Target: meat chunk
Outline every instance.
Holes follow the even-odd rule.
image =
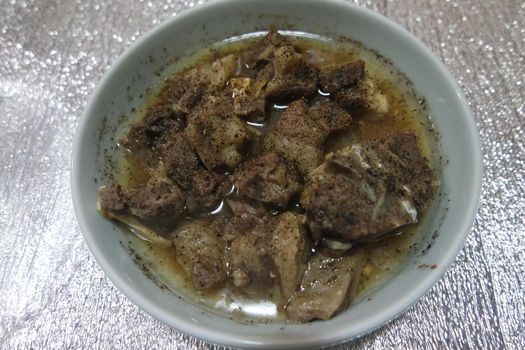
[[[167,179],[163,179],[159,177],[152,177],[144,188],[125,190],[115,182],[111,182],[104,186],[100,186],[97,204],[97,208],[105,217],[119,221],[128,226],[140,235],[148,240],[164,246],[170,246],[171,242],[167,239],[171,234],[170,228],[174,223],[185,211],[184,207],[186,198],[184,193],[174,184]]]
[[[258,225],[262,225],[268,219],[262,218],[251,213],[243,213],[236,216],[227,218],[222,230],[221,238],[227,242],[230,242],[238,236],[250,231]]]
[[[299,100],[290,104],[286,110],[282,114],[275,127],[265,138],[265,145],[266,149],[280,153],[289,160],[295,163],[301,172],[305,174],[315,168],[322,160],[323,141],[324,139],[323,135],[318,131],[314,122],[308,118],[308,108],[306,104],[303,100]]]
[[[276,268],[272,258],[270,248],[271,230],[267,223],[261,223],[249,231],[237,235],[231,242],[230,255],[230,273],[232,280],[234,286],[241,289],[250,296],[264,296],[277,284],[275,283],[277,275]]]
[[[250,78],[256,90],[260,91],[259,95],[263,95],[266,101],[282,103],[287,103],[295,99],[305,97],[309,97],[316,93],[317,89],[318,69],[306,62],[303,53],[287,39],[275,31],[270,31],[253,49],[246,52],[243,56],[242,63],[243,69],[241,74]]]
[[[227,276],[225,246],[224,242],[213,228],[213,226],[205,222],[192,222],[185,225],[176,231],[173,239],[177,261],[191,278],[194,288],[198,290],[208,289],[216,286],[225,281]]]
[[[292,197],[298,193],[301,189],[301,181],[298,172],[293,164],[291,164],[285,159],[274,153],[269,153],[244,163],[242,166],[235,174],[235,185],[239,195],[247,197],[253,200],[280,208],[286,208]]]
[[[387,113],[389,109],[388,101],[385,95],[379,89],[374,81],[369,78],[364,78],[353,87],[341,90],[335,93],[335,102],[343,108],[349,111],[352,111],[358,109],[364,109],[376,112],[376,113],[383,114]]]
[[[110,217],[115,213],[126,213],[145,220],[155,220],[169,222],[181,216],[184,212],[186,197],[184,193],[178,186],[167,179],[157,176],[153,176],[144,187],[123,190],[121,186],[115,183],[111,183],[99,189],[99,203],[101,208],[101,212]]]
[[[273,220],[272,227],[272,236],[270,244],[271,254],[273,260],[276,268],[284,300],[288,300],[296,290],[299,284],[305,269],[310,253],[310,242],[304,226],[305,220],[304,215],[295,214],[290,212],[285,212]]]
[[[290,161],[294,162],[302,174],[307,174],[321,163],[324,149],[324,142],[329,134],[334,131],[346,130],[350,126],[351,118],[347,113],[333,103],[325,102],[315,105],[310,110],[304,100],[298,100],[291,103],[283,113],[273,129],[266,137],[264,141],[266,150],[278,152]]]
[[[321,90],[332,95],[336,103],[346,110],[351,111],[359,109],[366,109],[374,111],[381,114],[388,112],[388,102],[385,95],[382,94],[380,90],[371,78],[366,75],[364,61],[358,60],[333,69],[324,70],[320,73],[319,84]]]
[[[105,217],[109,218],[113,218],[113,213],[118,213],[125,212],[128,205],[123,193],[121,186],[114,182],[110,182],[105,185],[100,187],[98,193],[98,200],[99,210]]]
[[[260,69],[274,59],[276,49],[283,46],[292,46],[292,43],[286,38],[274,30],[270,30],[266,36],[261,40],[251,49],[246,51],[242,55],[243,66],[249,69]]]
[[[309,109],[309,116],[315,123],[317,128],[321,133],[324,138],[325,138],[331,134],[337,132],[348,131],[352,123],[352,118],[346,111],[333,102],[324,100],[325,101],[320,101],[312,105]]]
[[[286,212],[272,219],[261,219],[248,214],[230,219],[226,226],[224,236],[233,238],[231,242],[230,259],[232,281],[234,285],[252,296],[262,296],[279,288],[286,301],[291,296],[298,286],[306,265],[310,244],[304,225],[305,219],[303,215]]]
[[[194,175],[200,168],[198,156],[196,154],[190,144],[186,139],[183,133],[176,133],[163,147],[163,158],[166,169],[167,175],[185,189],[191,188]]]
[[[365,72],[365,64],[361,59],[356,61],[352,62],[336,68],[321,72],[319,82],[320,87],[323,92],[332,94],[337,92],[342,89],[355,86],[358,82],[364,78]]]
[[[346,240],[356,240],[367,235],[373,235],[377,233],[375,227],[369,229],[367,224],[372,220],[365,220],[374,214],[368,212],[371,208],[366,196],[369,184],[361,185],[361,181],[357,183],[344,173],[333,171],[330,167],[323,164],[311,174],[312,180],[305,188],[301,197],[301,203],[308,216],[310,230],[315,240],[319,240],[323,235],[340,236]],[[368,203],[367,207],[361,207],[361,202]],[[383,225],[377,219],[371,222]]]
[[[265,109],[266,105],[265,94],[265,90],[268,80],[266,79],[255,79],[247,77],[238,77],[230,79],[229,84],[231,91],[233,110],[236,116],[253,121],[263,121],[265,118]]]
[[[131,189],[125,192],[128,205],[128,210],[130,214],[141,219],[152,220],[159,222],[170,223],[184,214],[185,210],[186,195],[177,185],[168,179],[158,176],[152,176],[145,187]]]
[[[243,156],[243,152],[246,146],[252,138],[252,134],[246,127],[231,111],[223,99],[214,96],[210,96],[205,104],[188,118],[188,123],[184,133],[193,146],[202,162],[209,170],[220,169],[234,169],[241,161]]]
[[[396,179],[402,179],[402,184],[398,183],[402,188],[402,192],[408,195],[414,203],[417,211],[421,212],[425,210],[431,202],[440,183],[435,177],[425,158],[422,154],[418,146],[418,138],[415,134],[404,133],[394,135],[385,142],[386,147],[395,157],[401,161],[400,166],[393,168]]]
[[[195,172],[192,181],[191,196],[196,200],[197,204],[206,208],[210,208],[217,205],[224,196],[231,188],[232,184],[228,177],[222,174],[202,168]]]
[[[123,143],[128,148],[133,151],[151,150],[156,151],[159,145],[165,142],[170,135],[182,129],[183,127],[182,121],[175,116],[169,105],[162,104],[150,107],[147,111],[143,119],[133,125]]]
[[[318,238],[324,234],[352,241],[378,236],[392,231],[399,227],[417,222],[418,211],[422,211],[431,199],[436,186],[431,170],[419,150],[417,136],[410,134],[397,134],[386,139],[362,144],[355,144],[334,153],[328,154],[324,163],[310,174],[310,181],[301,195],[301,203],[306,210],[313,235]]]
[[[197,155],[183,133],[176,133],[163,147],[163,159],[167,175],[176,182],[183,188],[189,192],[197,207],[202,206],[208,208],[217,204],[220,199],[230,188],[231,184],[224,175],[211,171],[207,170],[200,162]]]
[[[227,55],[216,60],[209,66],[203,66],[197,67],[177,76],[170,84],[166,90],[166,98],[172,102],[172,109],[174,113],[180,116],[187,116],[203,99],[207,95],[223,88],[226,83],[236,72],[238,63],[236,55]]]
[[[310,65],[304,60],[303,55],[292,46],[284,46],[277,48],[274,52],[273,66],[274,70],[273,77],[268,83],[266,90],[266,95],[268,100],[282,103],[291,101],[300,98],[306,98],[315,94],[317,90],[317,84],[318,72],[316,68]]]
[[[199,104],[205,94],[206,87],[199,74],[200,70],[193,70],[183,75],[178,77],[172,81],[166,93],[168,96],[168,100],[172,102],[171,110],[179,117],[184,118]]]
[[[364,144],[351,146],[326,156],[327,161],[344,170],[351,171],[356,177],[359,171],[361,177],[363,173],[371,180],[382,181],[386,191],[404,197],[399,200],[406,199],[414,203],[417,211],[424,211],[432,199],[439,182],[435,179],[426,159],[422,154],[419,148],[418,138],[415,134],[402,133],[393,135],[381,140],[371,141]],[[412,205],[403,204],[402,206],[412,207]]]
[[[170,237],[171,236],[170,232],[155,229],[147,226],[136,218],[125,211],[110,211],[106,208],[104,208],[99,196],[99,200],[97,203],[97,210],[102,214],[109,219],[115,220],[129,227],[135,233],[143,239],[164,247],[171,247],[172,243]],[[104,191],[105,186],[101,186],[99,193]]]
[[[230,54],[223,57],[219,58],[212,63],[211,68],[205,71],[204,76],[204,80],[208,82],[208,92],[213,92],[224,87],[228,80],[234,75],[238,68],[239,63],[237,58],[234,54]]]
[[[358,283],[364,261],[364,256],[362,252],[357,251],[350,254],[339,257],[330,257],[318,252],[313,255],[309,262],[301,282],[299,290],[294,293],[286,307],[287,318],[293,321],[304,322],[316,319],[325,320],[329,319],[338,313],[346,309]]]

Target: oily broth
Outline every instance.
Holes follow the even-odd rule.
[[[274,299],[252,299],[232,291],[232,287],[227,285],[209,290],[197,290],[193,287],[191,279],[177,262],[174,256],[172,248],[161,247],[142,239],[130,233],[127,237],[130,252],[139,257],[141,262],[146,262],[139,267],[149,270],[146,273],[152,275],[154,279],[167,289],[176,294],[181,294],[186,298],[216,312],[221,313],[240,322],[286,322],[283,306],[278,303],[279,297],[277,293]]]
[[[339,65],[359,59],[365,60],[367,74],[375,82],[389,102],[389,112],[385,115],[370,113],[352,114],[354,125],[349,133],[332,136],[326,143],[326,153],[353,143],[383,137],[393,132],[410,132],[419,136],[420,148],[427,160],[432,158],[428,121],[424,108],[414,93],[408,80],[384,59],[357,43],[351,42],[338,43],[328,40],[307,39],[303,37],[291,37],[296,45],[305,53],[308,61],[320,67]],[[191,279],[177,262],[171,248],[161,247],[139,237],[128,230],[124,229],[130,252],[140,258],[142,268],[148,270],[148,274],[168,289],[216,312],[220,312],[240,322],[286,322],[283,305],[279,305],[280,296],[276,294],[274,298],[256,300],[245,297],[228,286],[205,291],[199,291],[193,288]],[[363,245],[368,257],[357,290],[356,299],[360,299],[391,276],[398,270],[417,238],[417,225],[411,225],[399,230],[397,234],[379,241]],[[122,147],[117,147],[116,178],[122,185],[131,187],[146,183],[150,175],[148,169],[141,165],[140,156],[132,153]],[[223,45],[217,45],[184,60],[184,64],[171,68],[170,76],[203,63],[208,63],[225,54],[241,52],[251,45],[255,39],[247,39]],[[249,123],[250,128],[258,133],[264,134],[278,118],[286,106],[278,106],[271,108],[269,120],[265,124]],[[212,212],[204,212],[184,220],[200,220],[204,217],[212,217],[229,215],[228,209],[222,204]],[[148,100],[144,107],[163,102],[162,91],[167,85],[166,81]],[[145,107],[137,115],[137,120],[144,117]],[[317,98],[327,98],[320,93]]]

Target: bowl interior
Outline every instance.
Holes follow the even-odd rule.
[[[72,189],[75,208],[82,232],[95,258],[115,285],[134,302],[156,318],[182,331],[216,343],[246,347],[299,347],[331,344],[354,338],[375,328],[394,317],[417,301],[441,276],[460,250],[472,224],[478,203],[481,175],[479,138],[472,117],[461,92],[442,64],[418,41],[403,29],[377,14],[337,1],[323,1],[231,0],[213,2],[185,12],[155,28],[129,48],[105,75],[91,98],[81,119],[74,145],[72,172]],[[124,239],[113,223],[100,216],[96,210],[97,189],[107,170],[106,163],[114,145],[114,132],[123,126],[122,115],[130,115],[132,109],[141,105],[146,97],[140,98],[148,86],[157,86],[162,78],[158,76],[176,57],[183,57],[216,42],[238,35],[267,29],[271,27],[313,33],[336,39],[343,37],[359,41],[387,58],[412,81],[418,94],[425,97],[430,109],[432,122],[440,135],[439,142],[443,159],[441,196],[421,227],[422,233],[419,251],[409,256],[398,273],[385,284],[332,320],[298,325],[242,324],[206,310],[183,297],[158,288],[134,263],[122,244]],[[435,269],[421,269],[421,264],[436,265]]]

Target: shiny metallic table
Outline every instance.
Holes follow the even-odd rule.
[[[199,3],[186,1],[60,0],[2,0],[0,6],[0,346],[6,349],[23,348],[206,348],[214,346],[180,333],[149,316],[124,297],[104,275],[91,256],[83,240],[73,212],[69,183],[71,148],[76,126],[90,93],[107,68],[129,44],[155,24]],[[463,88],[480,129],[485,167],[484,183],[480,209],[473,229],[460,255],[441,281],[412,308],[395,320],[359,340],[340,346],[351,348],[525,348],[525,3],[521,1],[384,0],[355,2],[385,15],[410,30],[440,57]]]

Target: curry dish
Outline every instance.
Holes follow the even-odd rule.
[[[365,60],[348,55],[334,54],[335,59],[291,38],[270,30],[265,37],[228,53],[223,53],[171,77],[146,110],[144,117],[133,125],[121,141],[131,168],[129,182],[111,181],[99,188],[98,209],[106,217],[123,223],[159,248],[169,252],[196,291],[228,290],[231,294],[254,300],[271,299],[289,321],[300,322],[329,319],[347,308],[363,275],[370,272],[370,248],[417,223],[431,202],[438,184],[428,158],[422,150],[422,131],[400,126],[401,103],[387,93],[388,83],[375,78]]]

